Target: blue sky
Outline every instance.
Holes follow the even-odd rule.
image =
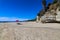
[[[35,18],[38,12],[42,9],[43,9],[42,4],[42,2],[41,4],[42,0],[0,0],[0,21],[8,21],[12,20],[10,21],[18,19],[19,20],[26,20]],[[47,0],[47,3],[54,1],[52,0]]]

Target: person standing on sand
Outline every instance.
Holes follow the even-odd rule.
[[[16,20],[17,24],[20,25],[19,20]]]

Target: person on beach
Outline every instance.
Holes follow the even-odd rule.
[[[19,22],[21,21],[17,20],[16,21],[19,26],[21,24]]]

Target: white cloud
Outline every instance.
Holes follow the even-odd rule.
[[[22,18],[10,17],[0,17],[0,21],[14,21],[19,20],[22,21],[27,20],[29,19]]]

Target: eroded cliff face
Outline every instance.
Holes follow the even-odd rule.
[[[58,0],[58,3],[60,3],[60,0]]]
[[[59,2],[51,4],[48,6],[49,8],[48,7],[46,12],[45,10],[45,15],[42,10],[42,12],[40,12],[40,19],[42,19],[38,21],[40,21],[44,20],[45,21],[48,19],[46,18],[50,19],[57,21],[56,20],[56,15],[58,19],[58,16],[60,20],[59,14],[60,16],[60,10],[59,12],[60,6],[60,2],[59,4],[60,0],[59,1]],[[41,16],[42,15],[43,13],[43,16]],[[50,18],[50,17],[51,17],[52,18]]]
[[[59,21],[60,21],[60,7],[57,8],[57,13],[56,20]]]

